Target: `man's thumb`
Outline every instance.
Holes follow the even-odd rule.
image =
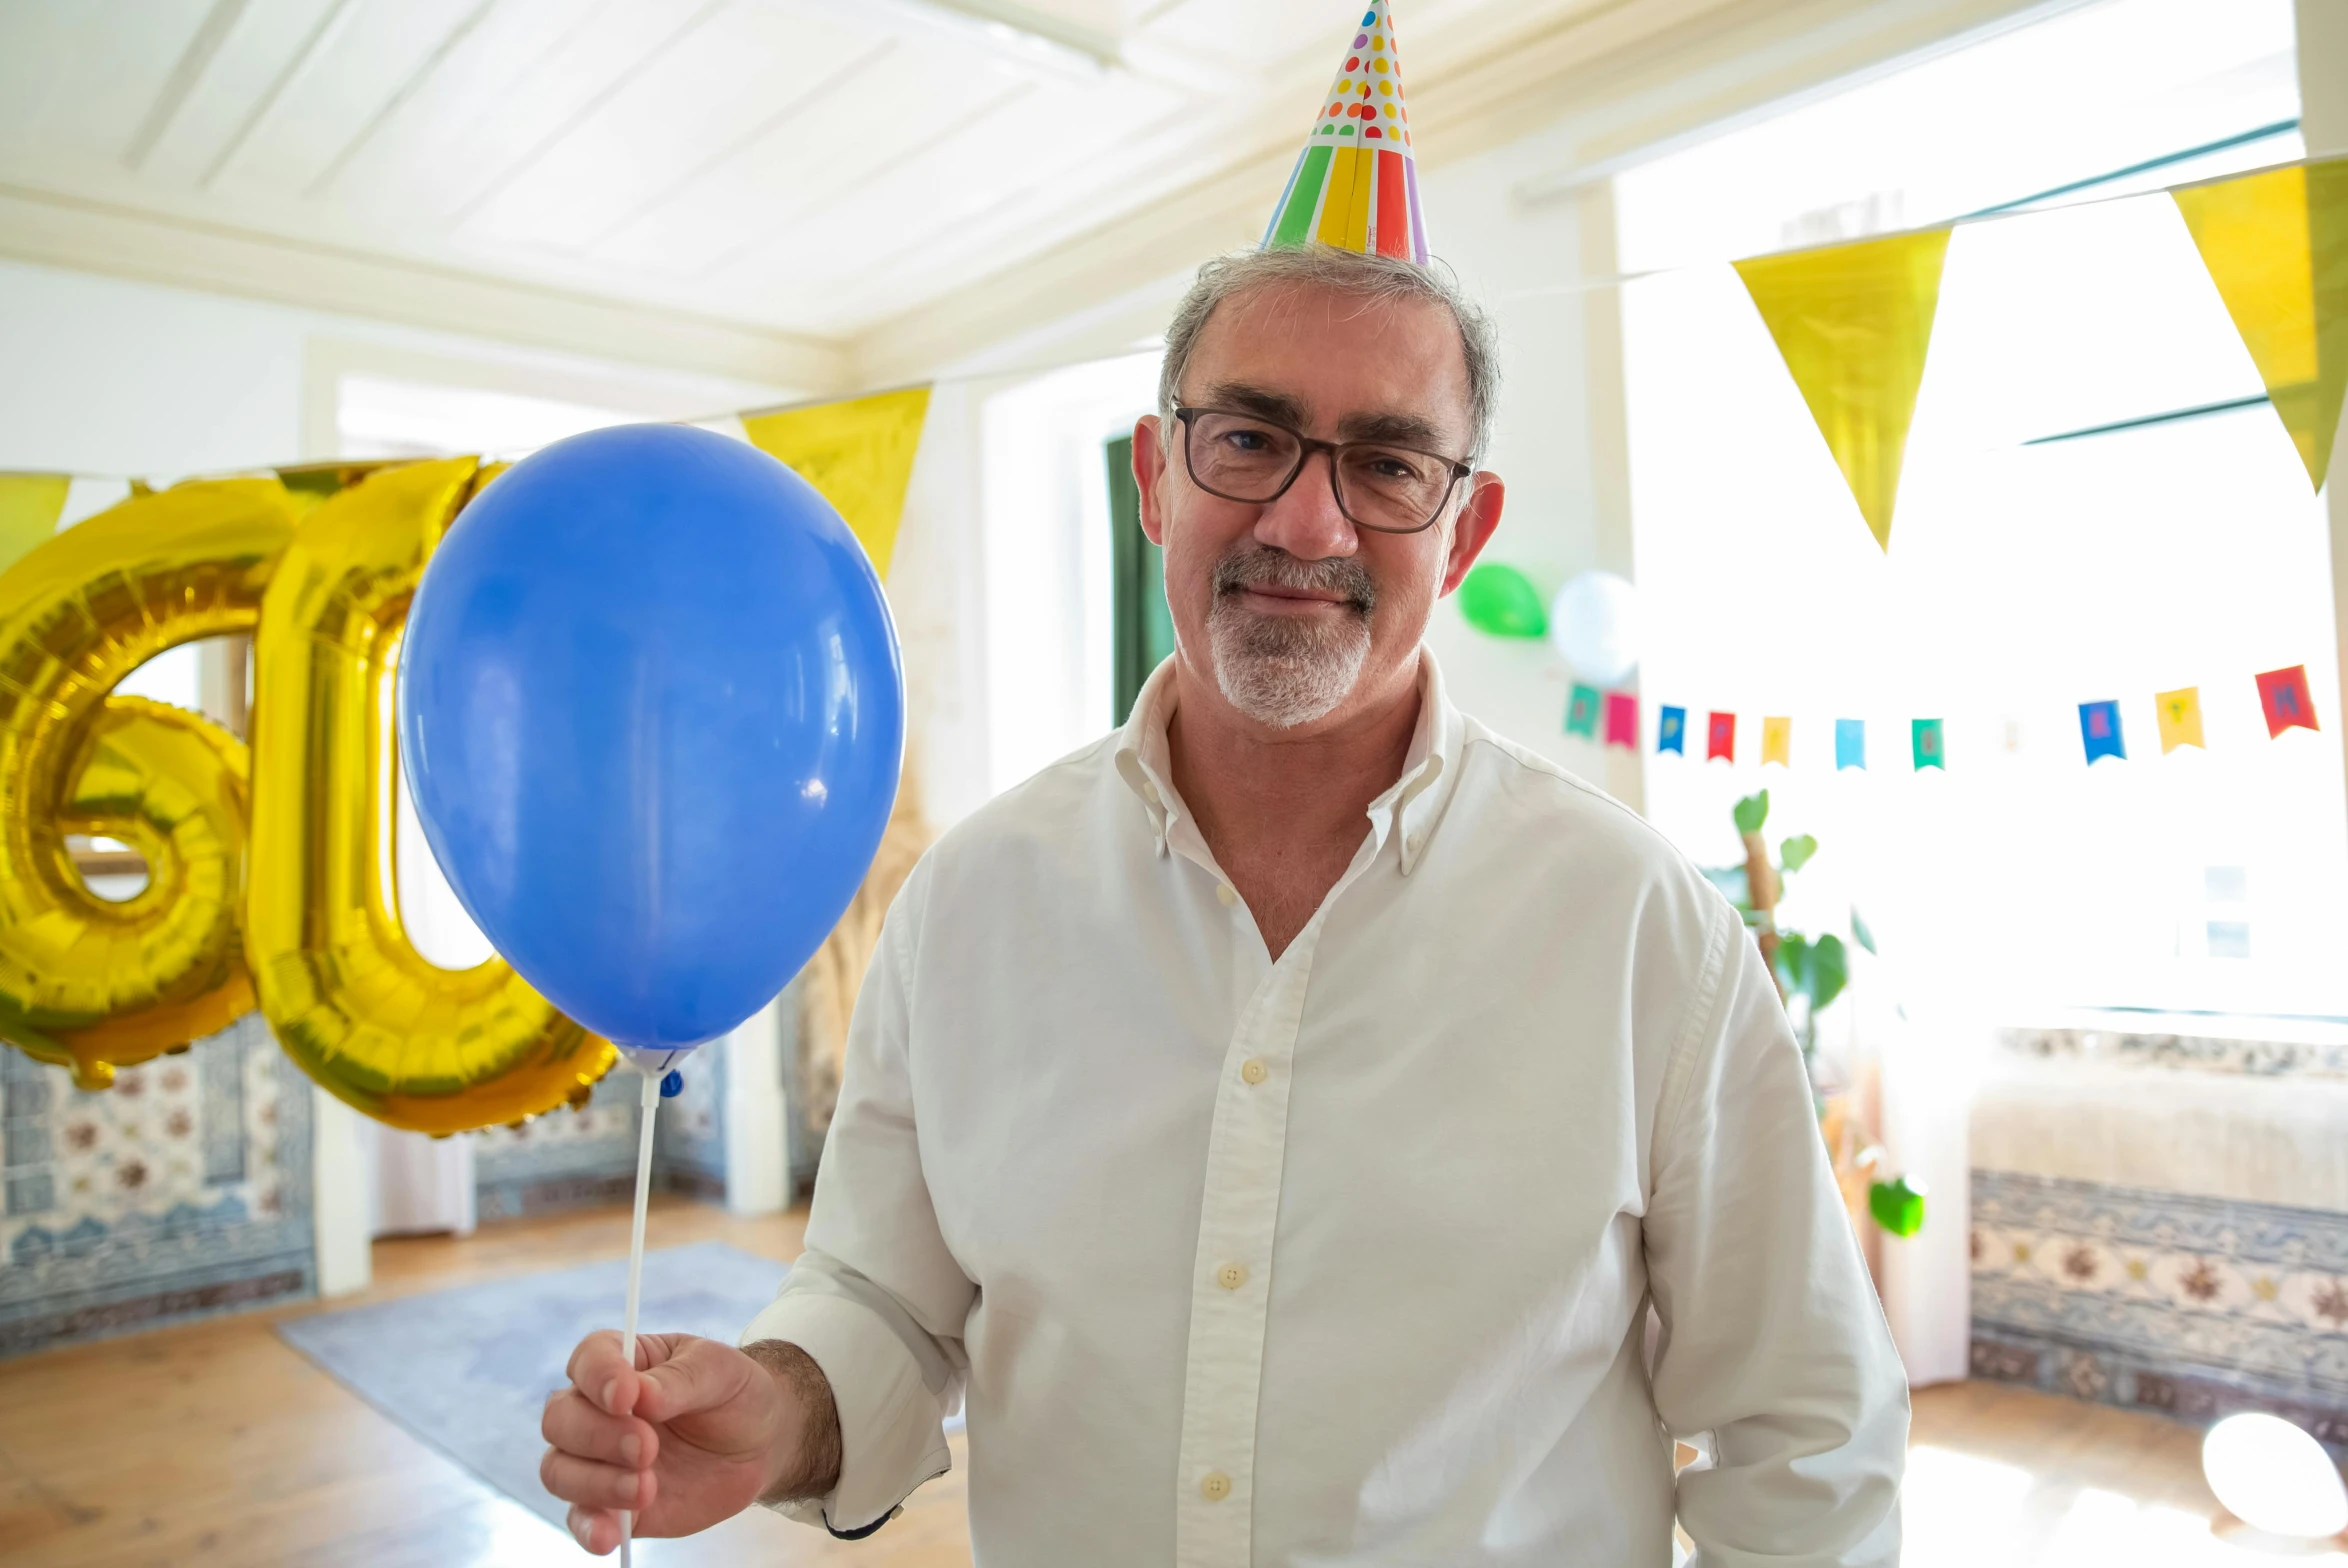
[[[755,1365],[731,1347],[696,1337],[678,1336],[667,1357],[641,1374],[644,1386],[634,1413],[647,1420],[659,1422],[718,1407],[741,1393],[747,1371],[756,1371]]]

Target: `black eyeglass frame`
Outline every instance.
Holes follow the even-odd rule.
[[[1312,438],[1283,421],[1247,411],[1203,406],[1181,406],[1174,409],[1174,417],[1183,427],[1185,468],[1193,483],[1210,495],[1247,504],[1267,505],[1281,497],[1292,487],[1315,452],[1327,452],[1331,491],[1341,513],[1357,528],[1386,534],[1407,535],[1423,532],[1439,520],[1455,494],[1460,481],[1475,472],[1469,463],[1435,452],[1392,441],[1356,441],[1334,442]],[[1451,478],[1429,517],[1408,529],[1368,523],[1355,516],[1347,505],[1338,475],[1344,452],[1357,447],[1406,452],[1447,464]],[[1205,413],[1249,420],[1284,431],[1299,443],[1299,453],[1291,472],[1270,495],[1261,497],[1239,496],[1214,488],[1197,476],[1193,452],[1194,418]]]

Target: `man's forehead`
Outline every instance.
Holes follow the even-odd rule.
[[[1349,438],[1403,439],[1414,432],[1445,445],[1465,441],[1469,421],[1465,357],[1457,324],[1439,303],[1418,299],[1369,299],[1331,289],[1259,289],[1223,302],[1202,330],[1180,389],[1186,400],[1257,412],[1308,427],[1327,424]]]

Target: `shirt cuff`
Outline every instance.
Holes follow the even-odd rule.
[[[915,1488],[951,1469],[939,1402],[929,1389],[913,1356],[877,1314],[838,1295],[786,1292],[755,1317],[738,1343],[777,1339],[797,1346],[815,1362],[832,1388],[843,1443],[839,1482],[829,1496],[775,1505],[785,1516],[853,1538],[869,1533],[888,1518]]]

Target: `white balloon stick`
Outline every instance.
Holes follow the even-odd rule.
[[[640,1070],[642,1083],[639,1149],[636,1172],[623,1330],[623,1359],[633,1369],[639,1315],[642,1271],[656,1115],[660,1097],[660,1075],[648,1067]],[[632,1568],[632,1510],[621,1511],[620,1568]]]

